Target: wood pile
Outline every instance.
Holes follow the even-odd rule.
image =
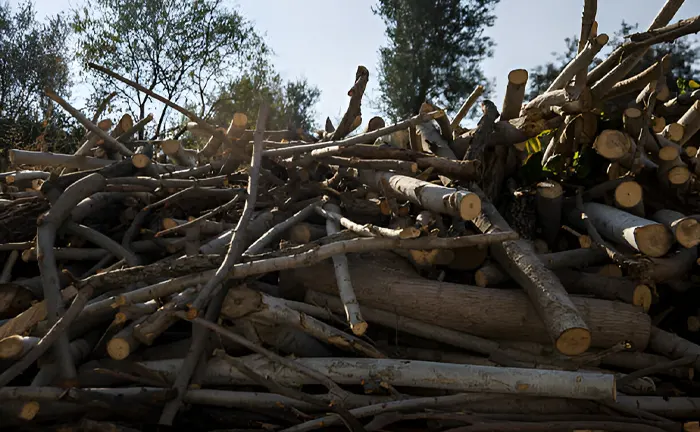
[[[268,109],[264,100],[253,126],[245,113],[235,113],[228,128],[217,128],[165,98],[96,64],[89,66],[135,88],[188,117],[187,130],[208,140],[200,149],[188,149],[180,139],[138,140],[133,137],[154,118],[109,120],[100,108],[90,119],[47,88],[46,94],[86,128],[84,142],[74,154],[11,150],[14,171],[3,173],[0,201],[0,409],[2,430],[155,430],[156,425],[193,430],[309,430],[554,431],[565,430],[660,431],[699,430],[700,388],[693,377],[700,364],[697,246],[700,241],[700,162],[700,92],[669,95],[667,57],[636,76],[627,76],[649,46],[700,31],[700,17],[669,24],[683,1],[668,0],[647,31],[636,35],[587,74],[589,64],[609,38],[595,31],[596,1],[585,0],[579,53],[543,95],[524,103],[527,71],[511,71],[502,108],[482,99],[483,116],[475,129],[463,129],[459,124],[484,91],[479,86],[452,119],[427,101],[415,116],[390,125],[376,116],[361,133],[361,100],[370,75],[360,65],[342,121],[317,132],[265,130]]]

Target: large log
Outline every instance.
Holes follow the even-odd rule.
[[[590,345],[590,331],[562,285],[555,275],[538,260],[532,247],[527,240],[515,240],[492,245],[490,249],[491,253],[504,270],[524,289],[547,330],[557,349],[565,355],[577,355],[586,351]],[[478,229],[484,233],[488,233],[511,230],[509,226],[496,209],[489,201],[484,199],[482,203],[482,211],[474,222]]]
[[[374,258],[364,259],[360,256],[349,255],[350,271],[357,297],[361,305],[388,311],[422,321],[483,337],[551,343],[551,339],[536,311],[523,293],[511,290],[489,289],[422,279],[404,267],[400,269],[390,267],[385,261],[380,263]],[[650,318],[638,308],[621,303],[594,299],[573,297],[572,301],[591,330],[591,344],[595,347],[609,348],[622,340],[629,340],[636,349],[643,349],[647,346],[650,330]],[[282,272],[280,282],[284,289],[304,288],[335,295],[337,291],[333,266],[327,263],[309,268]]]
[[[436,185],[410,177],[387,172],[363,171],[359,172],[361,181],[380,191],[389,187],[394,194],[428,210],[436,212],[460,217],[465,220],[470,220],[477,216],[481,210],[481,200],[477,195],[466,190],[460,190]]]

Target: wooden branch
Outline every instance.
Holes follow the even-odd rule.
[[[13,335],[2,339],[0,339],[0,359],[7,360],[15,360],[20,358],[23,356],[35,346],[36,346],[40,339],[36,337],[25,337],[18,335]]]
[[[528,78],[528,72],[524,69],[515,69],[508,73],[508,83],[505,94],[500,116],[500,120],[508,120],[519,117],[523,102]]]
[[[578,46],[577,57],[581,55],[586,48],[593,40],[597,40],[597,23],[595,19],[597,12],[597,0],[585,0],[582,14],[581,29]],[[585,88],[587,83],[587,71],[590,60],[583,69],[582,67],[576,74],[575,86],[579,91]]]
[[[73,155],[69,155],[46,152],[39,152],[15,149],[11,149],[8,153],[11,164],[15,166],[23,165],[38,166],[64,166],[68,168],[79,169],[90,169],[101,168],[115,163],[116,161],[90,157],[77,157]]]
[[[217,270],[214,276],[202,289],[188,311],[188,315],[193,319],[206,306],[209,301],[220,290],[220,285],[240,259],[244,251],[245,245],[244,241],[246,233],[245,232],[252,216],[257,198],[260,168],[262,163],[263,149],[262,139],[269,110],[269,103],[264,99],[260,107],[256,126],[255,143],[253,150],[247,189],[248,194],[242,214],[232,235],[228,250],[221,265]]]
[[[491,254],[514,280],[524,289],[544,323],[549,335],[555,343],[557,350],[566,355],[577,355],[586,351],[590,345],[590,330],[569,297],[564,288],[553,273],[542,264],[536,257],[531,245],[526,240],[519,240],[492,245]],[[482,212],[473,222],[482,233],[490,233],[510,230],[509,226],[496,209],[486,198],[482,196]]]
[[[339,291],[339,295],[344,306],[347,321],[354,334],[361,337],[366,331],[368,326],[367,322],[363,318],[352,285],[346,256],[342,254],[333,257],[333,261],[335,269],[336,279]],[[329,218],[326,223],[327,234],[332,235],[340,232],[340,222]],[[340,214],[341,210],[339,206],[329,203],[324,206],[325,210],[331,213]]]
[[[681,213],[666,209],[662,209],[653,214],[651,219],[665,225],[673,234],[675,238],[683,247],[688,248],[694,247],[700,243],[700,224],[694,216],[686,217]]]
[[[286,220],[276,225],[268,230],[247,248],[243,255],[254,255],[260,253],[275,240],[279,238],[286,231],[300,222],[309,218],[314,212],[317,207],[327,201],[326,196],[324,198],[307,206]]]
[[[456,131],[459,125],[462,120],[468,113],[471,108],[476,102],[483,93],[485,89],[482,85],[478,85],[472,92],[462,105],[455,116],[450,124],[452,130]]]
[[[693,137],[700,128],[700,101],[696,101],[685,113],[678,121],[678,125],[679,124],[684,127],[684,131],[682,139],[679,142],[679,144],[683,145],[687,144],[689,140]]]
[[[649,341],[649,348],[656,353],[675,359],[690,357],[695,358],[694,366],[697,371],[700,367],[700,346],[689,341],[681,337],[658,328],[652,325],[651,334]]]
[[[664,255],[670,250],[672,243],[672,236],[665,226],[630,214],[620,210],[602,204],[589,202],[584,204],[584,210],[588,219],[602,236],[608,239],[633,248],[646,255],[653,257],[659,257]],[[573,223],[580,219],[580,213],[576,211],[569,214],[569,220]]]
[[[86,287],[79,292],[75,297],[71,305],[66,311],[55,323],[43,338],[24,356],[10,367],[0,374],[0,387],[5,386],[27,369],[40,357],[56,342],[62,337],[66,337],[66,332],[70,324],[79,314],[92,294],[92,287]],[[68,360],[71,368],[75,368],[70,352],[67,350],[69,358]],[[60,351],[56,351],[59,362],[63,362],[60,356]],[[62,369],[65,365],[61,365]]]
[[[650,289],[647,285],[637,283],[628,279],[620,278],[615,278],[589,273],[565,269],[561,269],[554,272],[570,293],[575,294],[592,294],[599,298],[610,300],[617,300],[640,307],[647,313],[652,303],[652,293]]]
[[[611,99],[630,93],[641,90],[651,83],[657,80],[659,76],[665,76],[670,69],[671,63],[671,57],[667,54],[660,60],[653,64],[643,71],[632,77],[622,80],[615,84],[605,97],[607,99]],[[651,87],[656,88],[658,92],[661,88],[656,84]]]
[[[439,186],[409,177],[385,172],[361,171],[359,177],[362,182],[378,190],[385,184],[399,197],[408,200],[429,210],[440,213],[458,216],[465,220],[473,219],[481,209],[480,198],[475,194],[468,191]]]
[[[161,148],[171,161],[176,164],[187,167],[193,167],[196,165],[197,157],[197,151],[185,149],[180,141],[176,140],[167,140],[161,143]]]
[[[86,226],[78,224],[69,220],[64,226],[68,233],[78,236],[99,246],[118,258],[123,259],[130,266],[136,266],[140,264],[140,260],[137,255],[126,248],[100,232]]]
[[[414,174],[418,173],[418,165],[414,162],[387,159],[365,160],[354,158],[346,158],[334,156],[330,156],[317,160],[321,163],[355,168],[358,169],[381,170],[389,171],[389,170],[403,173]]]
[[[337,222],[345,228],[362,236],[367,237],[373,237],[378,236],[390,238],[407,239],[416,238],[420,236],[420,231],[413,227],[409,227],[401,229],[393,229],[381,227],[370,224],[360,225],[342,216],[339,212],[331,211],[327,208],[323,208],[315,207],[317,213],[329,220]]]
[[[231,145],[229,138],[222,132],[216,129],[190,111],[183,108],[169,100],[144,87],[138,83],[121,76],[115,72],[111,71],[104,67],[88,61],[87,65],[91,68],[99,71],[138,90],[163,103],[184,115],[193,121],[197,123],[198,126],[215,136],[226,144]]]
[[[175,293],[172,299],[158,310],[147,316],[142,320],[135,322],[132,329],[131,336],[140,342],[150,346],[157,337],[178,321],[178,319],[170,314],[171,311],[178,310],[182,308],[195,298],[197,290],[194,288],[189,288],[184,291],[176,294]]]
[[[350,133],[354,128],[357,116],[361,116],[361,110],[360,108],[362,99],[369,77],[369,71],[363,66],[358,66],[354,85],[348,92],[350,99],[349,105],[341,120],[333,132],[329,136],[329,141],[336,141],[342,139]]]
[[[584,39],[580,39],[583,43],[584,48],[580,50],[576,57],[568,63],[547,89],[545,93],[557,90],[564,89],[571,80],[576,76],[578,80],[581,71],[587,71],[588,67],[594,58],[607,43],[609,38],[606,34],[602,34],[588,41],[588,36]],[[592,1],[588,0],[586,6]],[[577,81],[576,86],[581,85]]]
[[[15,264],[20,254],[18,250],[12,250],[10,253],[3,266],[2,271],[0,274],[0,284],[10,282],[12,279],[12,271]]]
[[[549,182],[541,182],[537,184],[537,198],[536,205],[538,221],[542,229],[543,236],[549,247],[553,246],[561,226],[561,214],[563,191],[562,187],[557,182],[551,181]]]
[[[238,194],[226,203],[210,211],[199,217],[185,223],[160,231],[155,234],[156,238],[177,232],[185,231],[190,227],[198,225],[202,222],[221,213],[229,212],[238,202],[242,194]]]
[[[152,113],[149,113],[147,116],[137,122],[127,129],[122,133],[116,137],[117,141],[124,143],[128,143],[131,139],[134,134],[144,129],[147,124],[153,121],[154,117]]]
[[[51,90],[47,88],[44,91],[49,98],[56,102],[91,132],[104,141],[104,144],[109,148],[126,156],[132,156],[133,152],[127,148],[120,142],[93,123],[66,101]]]
[[[429,121],[443,114],[438,111],[430,113],[423,113],[406,120],[376,130],[371,132],[360,134],[347,138],[341,140],[293,146],[288,146],[284,148],[265,150],[263,154],[269,157],[285,157],[327,148],[332,147],[345,147],[371,141],[396,131],[405,129],[411,126]]]
[[[488,289],[422,279],[403,266],[399,269],[388,267],[389,263],[357,258],[350,256],[350,271],[357,297],[363,306],[385,310],[421,321],[487,338],[503,338],[505,334],[511,340],[530,341],[549,344],[551,339],[541,319],[526,295],[516,290]],[[608,348],[622,340],[629,340],[636,349],[643,349],[648,344],[650,318],[637,307],[618,302],[576,297],[571,297],[572,301],[592,330],[592,345],[599,347]],[[327,264],[315,266],[311,269],[289,271],[282,274],[280,280],[283,289],[304,288],[335,295],[337,291],[332,265]]]

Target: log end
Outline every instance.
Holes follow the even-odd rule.
[[[685,166],[679,166],[671,168],[667,175],[670,184],[675,185],[682,185],[687,183],[690,179],[690,173],[689,169]]]
[[[172,229],[178,226],[179,224],[175,219],[171,218],[165,218],[162,220],[162,224],[163,230],[165,230]]]
[[[29,421],[34,419],[40,410],[40,404],[35,401],[25,402],[20,410],[18,417],[21,419]]]
[[[238,112],[233,115],[232,123],[234,127],[239,128],[245,128],[248,122],[248,118],[246,114]]]
[[[407,228],[403,228],[399,234],[399,238],[404,239],[411,239],[420,237],[421,233],[421,232],[418,228],[412,227],[405,227]]]
[[[475,282],[478,287],[487,287],[488,285],[488,278],[485,272],[480,269],[475,272]]]
[[[686,248],[691,248],[700,244],[700,224],[696,219],[690,218],[685,218],[675,224],[675,237],[679,244]]]
[[[559,183],[551,181],[545,181],[537,184],[537,193],[544,198],[551,199],[555,199],[560,197],[563,193],[563,189]]]
[[[666,122],[664,117],[652,117],[651,126],[654,133],[661,133],[664,129],[666,126]]]
[[[634,207],[640,203],[642,199],[643,190],[639,183],[635,181],[629,181],[619,184],[616,188],[614,194],[615,202],[623,208],[630,208]]]
[[[679,148],[671,146],[667,146],[660,149],[658,154],[658,158],[662,161],[673,161],[679,156],[680,152]]]
[[[665,128],[665,134],[667,138],[675,142],[679,142],[683,137],[685,128],[681,124],[677,123],[669,123]]]
[[[591,342],[591,335],[589,330],[585,328],[571,328],[564,331],[557,339],[555,345],[557,350],[563,354],[569,356],[573,356],[583,354],[589,349]]]
[[[516,85],[522,85],[526,83],[528,79],[528,74],[527,70],[523,69],[516,69],[509,72],[508,77],[508,83]]]
[[[177,153],[180,148],[181,144],[178,140],[166,140],[161,143],[161,148],[166,155],[171,155]]]
[[[364,321],[359,321],[359,322],[351,324],[351,329],[354,335],[358,336],[363,336],[367,330],[368,326],[368,323]]]
[[[634,235],[638,249],[642,253],[651,257],[662,257],[670,250],[673,240],[671,233],[663,224],[649,224],[644,226],[638,227],[634,230]]]
[[[465,193],[461,192],[460,194],[461,196],[458,203],[459,213],[460,217],[464,220],[471,220],[476,218],[481,212],[481,200],[476,194],[472,193]]]
[[[641,306],[645,313],[649,311],[653,298],[651,290],[647,285],[641,284],[636,286],[634,290],[633,295],[632,301],[635,306]]]
[[[18,335],[13,335],[0,340],[0,359],[13,359],[17,358],[22,355],[23,351],[23,340],[22,336]]]
[[[626,134],[620,131],[608,129],[601,132],[593,144],[594,149],[602,156],[610,160],[616,160],[621,158],[630,152],[631,148],[631,142]]]
[[[692,158],[696,157],[698,148],[694,146],[686,146],[685,148],[684,146],[685,153],[686,153],[688,157]]]
[[[131,349],[129,344],[126,340],[119,338],[112,338],[107,345],[107,352],[110,357],[115,360],[122,360],[127,358],[130,354]]]
[[[151,160],[147,155],[143,154],[134,154],[131,158],[132,164],[137,168],[142,169],[147,167],[151,164]]]
[[[598,35],[595,39],[597,44],[602,46],[603,45],[607,44],[609,40],[609,36],[606,34],[605,33]]]

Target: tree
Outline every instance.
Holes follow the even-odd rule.
[[[25,1],[13,12],[8,3],[0,3],[0,148],[3,153],[9,148],[33,146],[39,136],[49,138],[54,148],[60,148],[66,145],[70,146],[76,132],[75,124],[61,113],[47,111],[49,107],[48,100],[44,95],[43,88],[50,87],[58,94],[67,96],[70,88],[70,76],[67,63],[64,59],[68,50],[67,44],[70,28],[63,16],[57,15],[42,23],[36,20],[36,9],[30,1]]]
[[[467,95],[479,84],[485,84],[486,80],[479,65],[482,60],[492,55],[493,41],[483,34],[484,29],[494,24],[493,8],[499,0],[438,0],[430,2],[421,0],[379,0],[377,6],[372,9],[375,14],[380,16],[386,25],[387,46],[380,48],[379,81],[380,95],[379,106],[394,121],[417,113],[422,103],[428,100],[451,111],[455,110]]]
[[[292,129],[301,128],[308,132],[316,126],[314,119],[315,112],[313,108],[320,96],[320,91],[314,86],[310,85],[306,79],[299,79],[286,82],[265,62],[260,62],[258,65],[241,76],[232,80],[225,86],[221,88],[212,105],[212,122],[217,125],[226,126],[230,121],[234,113],[239,112],[245,113],[248,117],[249,124],[255,124],[261,96],[267,98],[270,104],[270,108],[267,125],[268,129]]]
[[[628,75],[632,76],[642,71],[667,54],[671,54],[671,69],[667,77],[667,83],[672,93],[678,91],[677,78],[688,80],[694,77],[700,78],[700,69],[698,63],[700,59],[700,53],[698,52],[697,39],[686,37],[670,43],[665,43],[652,46],[642,59]],[[531,71],[529,77],[529,92],[527,97],[531,99],[542,93],[558,75],[561,70],[576,56],[578,44],[578,38],[565,38],[566,50],[563,54],[551,53],[555,57],[555,61],[538,66]],[[631,25],[622,20],[620,28],[610,39],[606,47],[590,66],[589,70],[599,64],[604,57],[614,49],[622,44],[627,36],[638,31],[638,24]]]
[[[97,0],[80,10],[74,11],[73,27],[78,37],[78,55],[81,60],[93,61],[135,81],[181,105],[196,106],[199,116],[205,116],[209,107],[207,103],[210,93],[243,71],[245,65],[256,61],[267,54],[268,49],[249,22],[236,11],[225,8],[221,0]],[[135,118],[144,118],[153,103],[150,97],[97,73],[88,72],[96,89],[96,98],[116,89],[123,102]],[[159,105],[159,112],[155,113],[157,121],[151,132],[158,137],[169,124],[180,119],[170,120],[169,115],[172,111],[167,106]]]

